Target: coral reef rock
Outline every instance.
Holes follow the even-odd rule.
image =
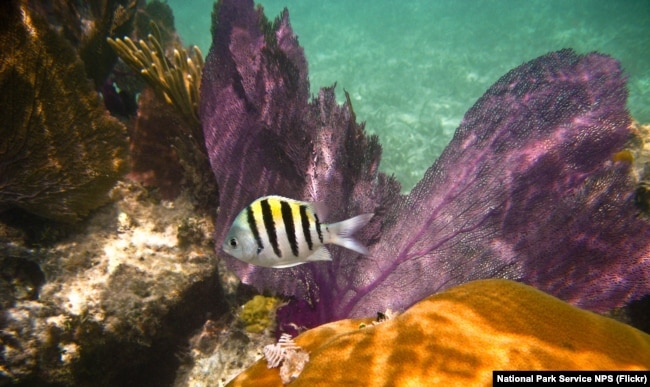
[[[3,272],[11,272],[11,283],[4,275],[0,280],[0,287],[8,292],[1,298],[3,310],[0,322],[0,383],[10,381],[39,385],[50,383],[58,385],[171,385],[188,339],[209,317],[217,318],[227,311],[211,240],[212,222],[195,214],[190,200],[184,194],[173,202],[156,203],[140,185],[120,183],[111,193],[116,202],[99,210],[89,219],[83,232],[72,236],[52,247],[30,250],[14,244],[0,244]]]
[[[650,336],[627,325],[575,307],[526,285],[508,280],[493,279],[469,282],[429,297],[413,306],[399,316],[375,325],[370,324],[371,319],[342,320],[311,329],[293,340],[310,354],[310,360],[290,386],[353,385],[357,386],[414,385],[443,385],[448,386],[491,385],[493,369],[524,370],[641,370],[650,368]],[[232,381],[228,386],[283,386],[278,369],[269,369],[264,358]]]
[[[224,386],[231,380],[249,367],[262,357],[263,348],[274,343],[276,339],[268,334],[252,333],[242,328],[240,321],[235,320],[228,324],[218,321],[208,320],[201,331],[191,338],[188,356],[192,359],[179,369],[174,386],[181,387],[181,386],[196,387],[200,386],[211,387]]]

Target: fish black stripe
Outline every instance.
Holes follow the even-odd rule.
[[[308,246],[309,250],[313,250],[313,244],[311,239],[310,222],[309,218],[307,214],[307,206],[301,204],[300,209],[300,214],[302,226],[303,233]]]
[[[249,227],[251,230],[257,243],[258,247],[258,251],[261,251],[264,247],[262,240],[260,236],[259,231],[256,224],[252,207],[248,205],[247,210],[247,220]]]
[[[275,225],[271,208],[269,204],[268,199],[263,199],[260,203],[262,211],[262,215],[265,226],[267,231],[267,235],[275,253],[278,257],[282,257],[281,251],[279,247]]]
[[[291,206],[288,202],[284,201],[280,201],[282,218],[284,223],[286,233],[293,255],[297,257],[298,255],[298,246],[296,237],[296,233],[292,211]]]
[[[321,229],[321,224],[318,219],[318,215],[314,214],[315,218],[316,229],[319,237],[320,243],[323,244],[323,237]]]

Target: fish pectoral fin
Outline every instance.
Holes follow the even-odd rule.
[[[305,259],[306,262],[319,261],[331,261],[332,259],[330,253],[326,247],[322,246],[319,248],[310,255]]]

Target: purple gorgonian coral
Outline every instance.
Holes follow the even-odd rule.
[[[330,245],[333,261],[311,263],[283,270],[251,266],[221,254],[245,283],[293,298],[278,314],[282,331],[291,324],[309,327],[345,317],[368,316],[387,309],[402,310],[434,292],[471,280],[497,277],[519,280],[579,306],[600,311],[616,307],[650,293],[650,227],[638,214],[633,202],[634,183],[628,162],[612,160],[612,155],[623,147],[629,136],[630,117],[625,107],[627,92],[619,62],[602,54],[577,55],[571,49],[550,53],[515,68],[490,87],[465,116],[447,148],[409,195],[400,196],[397,182],[377,171],[381,149],[375,136],[368,137],[357,123],[349,101],[342,106],[335,103],[333,88],[322,89],[313,100],[309,100],[306,60],[289,24],[287,11],[271,24],[251,1],[241,2],[218,1],[213,18],[213,44],[206,61],[202,87],[201,118],[212,167],[219,185],[221,206],[216,225],[216,243],[219,247],[233,219],[244,206],[263,195],[276,194],[302,200],[324,201],[330,208],[329,223],[365,212],[376,212],[372,222],[357,235],[371,249],[368,257]]]

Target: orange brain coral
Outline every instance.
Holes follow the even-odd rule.
[[[345,320],[317,327],[297,337],[294,341],[310,354],[311,360],[291,386],[344,385],[398,385],[402,386],[439,385],[491,385],[493,370],[615,370],[650,369],[650,336],[622,323],[572,306],[529,286],[508,280],[492,279],[471,282],[429,297],[395,318],[377,325],[358,328],[371,320]],[[259,385],[282,386],[277,369],[268,369],[262,360],[231,382],[231,386]]]

